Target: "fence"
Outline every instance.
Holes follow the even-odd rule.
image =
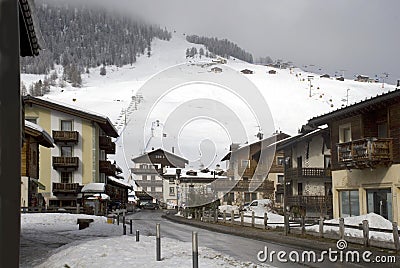
[[[392,229],[387,229],[370,227],[368,220],[365,220],[357,226],[344,223],[344,219],[340,218],[338,223],[325,222],[324,218],[322,217],[317,221],[308,221],[303,217],[296,221],[292,220],[287,220],[287,225],[283,222],[273,222],[268,219],[268,214],[266,213],[262,216],[256,216],[253,210],[252,215],[246,215],[242,212],[238,213],[222,211],[218,210],[206,210],[204,207],[202,210],[198,209],[192,210],[191,214],[187,209],[183,211],[183,216],[186,218],[191,218],[195,220],[199,220],[204,222],[229,224],[231,225],[242,226],[265,229],[269,229],[272,227],[285,229],[285,233],[318,236],[333,239],[343,239],[356,244],[361,244],[367,247],[371,246],[400,250],[400,233],[396,222],[392,222]],[[391,234],[393,241],[386,240],[386,241],[374,239],[372,237],[371,232]],[[362,235],[358,236],[354,236],[346,235],[346,230],[358,230],[362,232]],[[306,228],[311,226],[318,226],[317,231],[309,230]],[[337,227],[337,230],[325,230],[325,226]],[[251,219],[246,221],[245,219]]]

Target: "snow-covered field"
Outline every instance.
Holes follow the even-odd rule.
[[[158,99],[141,87],[168,67],[180,65],[183,71],[165,82],[179,77],[195,64],[202,65],[199,74],[226,81],[239,75],[244,77],[259,90],[266,103],[265,115],[270,108],[273,121],[273,129],[260,129],[264,132],[264,137],[271,135],[273,131],[282,131],[292,135],[297,134],[297,130],[311,118],[339,108],[348,103],[350,104],[395,89],[394,85],[358,82],[351,80],[339,81],[334,78],[322,78],[318,75],[304,71],[298,68],[284,69],[274,69],[277,74],[269,74],[271,67],[249,64],[236,59],[228,59],[226,64],[216,63],[207,58],[185,58],[186,49],[194,46],[198,49],[203,46],[188,43],[182,34],[173,34],[171,41],[154,40],[152,44],[152,57],[140,56],[135,64],[121,67],[107,66],[107,74],[101,77],[99,68],[91,69],[89,74],[82,74],[83,86],[75,89],[68,84],[63,88],[51,86],[51,92],[42,98],[61,102],[108,116],[122,135],[117,141],[117,152],[115,158],[123,170],[125,178],[129,178],[130,159],[147,149],[161,147],[171,151],[170,140],[176,140],[176,151],[190,160],[189,166],[196,166],[202,161],[206,166],[212,162],[214,166],[229,150],[229,145],[233,142],[254,142],[260,126],[259,121],[266,118],[250,118],[252,106],[242,100],[255,98],[252,93],[242,93],[242,96],[235,96],[228,90],[215,84],[186,84],[175,88]],[[229,131],[231,117],[220,117],[225,110],[237,116],[246,133],[245,137],[235,138],[235,133]],[[181,114],[191,113],[193,120],[188,120],[175,128],[176,133],[166,133],[165,127],[173,125],[169,120],[174,111]],[[206,104],[198,103],[199,98],[213,100],[216,120],[209,118],[196,118],[196,110],[201,114],[210,108]],[[40,75],[22,74],[21,78],[27,88],[34,82],[44,78]],[[220,73],[210,72],[207,63],[217,65],[224,70]],[[160,119],[160,124],[154,126],[152,139],[150,128],[154,119]],[[246,75],[239,72],[244,69],[250,69],[255,73]],[[138,91],[142,91],[143,99],[133,98]],[[140,114],[151,106],[152,114]],[[140,122],[147,119],[147,125],[141,130]],[[206,150],[212,152],[210,157],[206,157]],[[58,66],[58,76],[61,77],[62,71]],[[157,102],[149,101],[149,97],[155,98]],[[187,110],[181,111],[185,103]],[[166,84],[161,80],[160,87]]]
[[[127,235],[122,235],[122,225],[108,224],[105,217],[69,214],[49,213],[39,213],[37,214],[22,214],[21,219],[21,233],[28,232],[37,233],[37,239],[40,239],[42,229],[51,230],[61,235],[66,233],[80,238],[52,251],[51,256],[41,264],[37,266],[42,268],[91,267],[191,267],[192,263],[191,243],[183,242],[167,238],[162,238],[162,249],[161,253],[162,261],[156,261],[155,252],[156,239],[152,236],[140,236],[140,241],[136,242],[135,236]],[[242,262],[205,247],[199,247],[199,267],[257,267],[253,264],[248,262]],[[94,220],[89,227],[78,231],[77,218],[90,218]],[[51,241],[52,236],[47,237],[49,243],[58,243],[57,236],[52,237],[56,241]],[[82,235],[88,239],[81,240]]]

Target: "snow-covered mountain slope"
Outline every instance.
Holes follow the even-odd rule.
[[[364,83],[351,80],[339,81],[333,78],[321,78],[318,74],[309,73],[297,68],[287,69],[276,69],[265,66],[249,64],[236,59],[229,59],[226,64],[213,64],[222,68],[230,68],[249,79],[258,89],[264,97],[272,114],[275,130],[279,130],[292,135],[296,134],[298,129],[312,117],[340,108],[348,102],[350,104],[395,89],[394,85],[378,83]],[[63,88],[57,87],[51,87],[50,93],[42,97],[55,100],[103,114],[109,117],[121,134],[128,120],[133,125],[139,115],[135,114],[145,105],[153,105],[144,98],[134,97],[147,80],[168,67],[183,63],[205,62],[213,62],[206,58],[198,59],[186,58],[186,49],[193,47],[199,48],[203,46],[186,42],[183,34],[174,34],[170,41],[155,40],[152,44],[151,57],[143,56],[139,57],[136,63],[131,66],[115,67],[107,67],[107,74],[101,77],[99,68],[91,69],[89,74],[82,74],[83,86],[79,88],[74,88],[69,85]],[[201,122],[180,141],[187,143],[179,150],[193,160],[202,147],[197,141],[206,138],[207,132],[214,132],[214,146],[223,135],[217,131],[210,131],[205,122]],[[127,147],[123,142],[118,146],[116,159],[122,159],[125,163],[124,170],[128,169],[131,156],[143,152],[145,145],[132,142],[128,146],[137,148],[126,151]],[[197,96],[201,88],[188,88],[185,92],[173,95],[173,100],[166,101],[166,107],[178,104],[177,100],[184,101],[187,95]],[[22,80],[28,89],[30,84],[43,78],[43,76],[22,74]],[[221,159],[229,148],[229,142],[225,139],[222,148],[216,149],[215,158]],[[210,96],[224,100],[223,95],[215,91],[210,91]],[[146,130],[136,130],[149,136],[145,140],[151,139],[150,124]],[[162,130],[155,127],[153,131],[154,136],[162,137]],[[148,148],[162,146],[162,144],[150,140]],[[242,69],[252,70],[254,74],[241,74]],[[257,125],[253,124],[251,132],[257,133]],[[224,97],[227,105],[233,101],[229,97]],[[253,136],[247,141],[252,143],[257,137]],[[58,67],[58,77],[62,76],[62,70]],[[231,109],[235,110],[238,106],[229,104]],[[189,142],[191,137],[196,140],[193,144]],[[270,74],[269,70],[274,70],[277,74]],[[263,133],[265,137],[273,133]],[[130,138],[126,135],[121,140]]]

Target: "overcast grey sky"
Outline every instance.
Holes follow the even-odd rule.
[[[398,66],[400,62],[400,55],[398,50],[400,38],[400,0],[200,0],[196,1],[180,0],[120,0],[118,1],[105,1],[110,8],[116,8],[128,13],[164,27],[186,33],[227,38],[253,54],[255,58],[261,56],[269,56],[273,59],[281,59],[294,62],[297,67],[314,65],[333,75],[335,71],[345,70],[345,78],[350,78],[355,73],[379,77],[385,72],[389,73],[389,78],[393,83],[400,78],[400,72]]]

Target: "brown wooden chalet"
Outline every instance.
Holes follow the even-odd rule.
[[[45,186],[39,181],[39,145],[48,148],[54,147],[53,140],[50,135],[39,126],[26,120],[24,128],[24,133],[23,146],[21,152],[21,205],[24,209],[33,210],[44,209],[45,205],[43,202],[43,198],[38,193],[38,188],[44,190]]]
[[[240,71],[242,72],[240,73],[247,74],[253,74],[253,71],[249,69],[244,69]]]
[[[332,169],[355,169],[374,168],[380,166],[388,166],[394,163],[400,163],[400,90],[396,90],[355,104],[309,120],[309,124],[313,126],[318,126],[326,124],[329,126],[332,146]]]
[[[293,212],[301,212],[304,216],[311,217],[316,217],[323,216],[332,217],[332,189],[331,164],[329,128],[313,129],[303,125],[301,132],[297,135],[290,138],[286,139],[277,146],[277,150],[284,151],[284,182],[280,184],[276,194],[284,194],[285,207],[290,209]],[[286,184],[286,189],[283,188]]]
[[[244,201],[247,202],[254,199],[270,197],[274,193],[276,181],[277,179],[270,178],[271,174],[283,173],[283,151],[275,151],[276,142],[288,137],[290,136],[284,133],[279,133],[273,136],[239,148],[235,149],[231,147],[231,151],[220,161],[229,161],[229,167],[227,171],[228,180],[218,180],[219,191],[230,190],[228,194],[229,199],[234,199],[234,192],[238,192],[236,195],[244,195]]]

